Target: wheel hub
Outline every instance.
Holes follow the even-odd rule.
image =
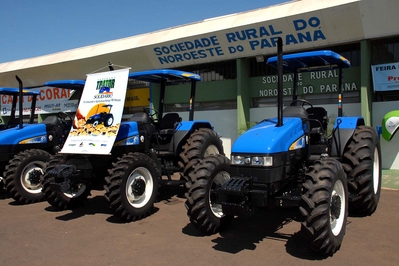
[[[331,200],[331,215],[333,219],[338,219],[340,217],[341,209],[341,200],[340,196],[336,195],[334,195]]]
[[[146,185],[145,180],[141,178],[137,178],[139,179],[135,179],[131,186],[132,192],[135,197],[138,197],[143,195],[145,191]]]
[[[32,185],[36,185],[40,183],[41,181],[42,172],[39,170],[34,170],[29,173],[28,180]]]

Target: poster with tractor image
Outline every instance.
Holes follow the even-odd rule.
[[[89,154],[109,154],[115,141],[119,128],[122,117],[128,79],[129,69],[121,69],[112,71],[90,74],[88,74],[80,102],[73,122],[73,126],[70,131],[67,140],[60,153]]]

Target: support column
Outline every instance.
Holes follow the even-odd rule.
[[[360,91],[361,109],[361,114],[363,117],[367,126],[371,126],[371,110],[372,104],[371,100],[372,96],[372,89],[370,77],[371,77],[371,45],[369,40],[362,40],[360,48],[360,58],[361,56],[360,65],[360,79],[361,87]]]
[[[238,136],[247,130],[248,123],[246,123],[250,121],[250,95],[248,82],[249,76],[249,60],[244,58],[239,58],[241,59],[237,59],[237,100],[237,124]]]

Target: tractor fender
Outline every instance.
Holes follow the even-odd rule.
[[[140,135],[138,127],[138,123],[134,121],[128,121],[120,124],[120,129],[119,127],[118,133],[116,137],[114,146],[136,145],[140,145]]]
[[[349,141],[352,137],[357,126],[365,125],[364,118],[359,116],[360,117],[337,117],[333,129],[332,134],[331,147],[330,156],[334,157],[338,157],[342,158],[344,150]]]

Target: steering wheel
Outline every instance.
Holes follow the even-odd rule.
[[[147,107],[146,106],[143,110],[150,118],[153,122],[157,122],[159,117],[159,114],[157,110],[153,108]],[[152,110],[152,115],[151,113]]]
[[[71,124],[74,118],[69,114],[65,112],[58,112],[57,116],[64,122],[66,123],[70,122]]]
[[[302,99],[298,99],[293,101],[290,103],[290,106],[295,106],[295,103],[300,102],[302,103],[302,107],[306,104],[310,106],[312,109],[313,107],[313,106],[309,101]]]

